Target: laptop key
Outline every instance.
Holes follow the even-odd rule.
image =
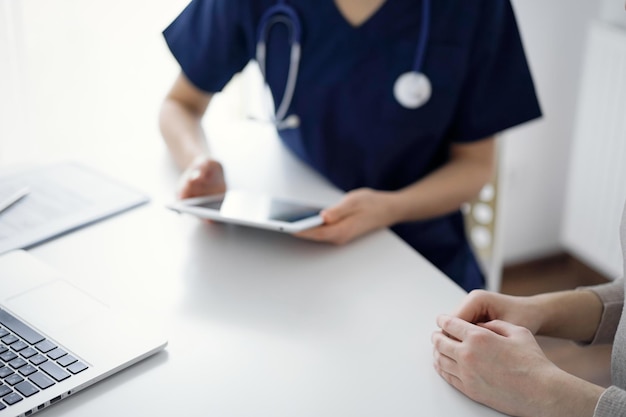
[[[16,385],[14,388],[25,397],[29,397],[33,395],[38,392],[40,391],[28,381],[23,381]]]
[[[1,345],[0,343],[0,354],[4,353],[9,350],[8,349],[5,345]]]
[[[18,394],[14,392],[12,393],[7,395],[2,398],[8,405],[12,405],[22,400],[23,398]]]
[[[37,355],[30,358],[30,362],[35,365],[39,365],[47,361],[48,360],[45,356],[41,354],[37,354]]]
[[[0,368],[0,378],[4,379],[5,378],[10,375],[14,373],[9,367],[3,366],[1,367]]]
[[[6,408],[6,404],[5,406],[1,401],[0,403],[0,410],[4,410],[2,409]]]
[[[9,334],[7,335],[1,339],[4,344],[7,345],[11,345],[11,344],[16,342],[19,340],[16,336],[12,334]]]
[[[0,355],[0,359],[4,361],[4,362],[8,362],[16,358],[17,356],[14,352],[10,351],[8,351]]]
[[[27,362],[23,359],[19,357],[18,357],[15,359],[8,363],[14,369],[18,369],[23,366],[27,364]]]
[[[77,359],[71,355],[67,355],[62,357],[56,362],[60,365],[64,367],[66,367],[71,364],[77,361]]]
[[[48,340],[43,340],[35,345],[36,348],[43,353],[46,353],[51,351],[57,347],[57,346]]]
[[[41,372],[36,372],[28,377],[30,381],[37,385],[40,389],[45,389],[55,384],[55,382],[51,380],[48,376]]]
[[[10,385],[13,386],[24,380],[20,375],[16,374],[13,374],[4,379],[4,381],[5,383]]]
[[[69,370],[72,374],[76,374],[81,372],[88,368],[89,367],[85,364],[79,361],[72,364],[65,369]]]
[[[15,333],[30,344],[35,344],[45,339],[43,336],[36,332],[28,326],[5,311],[0,308],[0,322],[2,325]]]
[[[27,359],[37,354],[37,352],[34,348],[30,347],[28,347],[20,352],[20,355],[25,358]]]
[[[71,376],[70,374],[57,365],[49,361],[40,365],[40,369],[52,377],[57,381],[61,381]]]
[[[15,351],[15,352],[19,352],[27,348],[28,346],[28,344],[21,340],[20,340],[11,345],[11,349]]]
[[[51,351],[47,354],[48,357],[54,360],[56,360],[63,356],[67,354],[67,352],[66,351],[62,349],[57,347],[57,348]]]
[[[32,365],[29,364],[19,369],[19,373],[24,376],[27,376],[37,372],[37,368]]]
[[[1,327],[0,328],[0,338],[1,338],[7,335],[8,334],[10,333],[5,329]]]
[[[2,397],[12,392],[13,392],[11,388],[6,385],[2,384],[4,385],[0,385],[0,397]]]

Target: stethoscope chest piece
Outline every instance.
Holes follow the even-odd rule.
[[[431,84],[427,76],[420,72],[412,71],[403,74],[397,79],[394,85],[393,92],[396,100],[404,107],[408,109],[416,109],[427,103],[431,96],[432,92]]]

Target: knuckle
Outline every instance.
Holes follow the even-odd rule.
[[[480,289],[474,289],[476,290],[472,290],[469,294],[468,297],[473,300],[480,300],[485,298],[488,297],[488,292],[484,290]]]
[[[469,333],[466,337],[464,343],[469,346],[471,351],[479,350],[485,347],[490,344],[490,335],[486,332],[475,331]]]
[[[458,353],[458,360],[463,363],[472,363],[476,360],[476,355],[474,350],[470,348],[465,347],[461,349],[460,349]]]
[[[435,351],[438,352],[441,350],[443,344],[443,340],[440,334],[434,334],[432,338],[432,343]]]
[[[445,316],[441,318],[441,324],[443,329],[446,329],[450,327],[452,321],[452,317],[446,316]]]
[[[351,194],[347,196],[346,197],[344,201],[344,205],[346,209],[352,209],[356,206],[357,206],[359,201],[358,196],[357,194]]]
[[[531,331],[525,327],[521,327],[521,326],[516,328],[516,331],[520,336],[525,337],[533,337],[533,335]]]

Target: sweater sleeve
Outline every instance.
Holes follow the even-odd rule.
[[[594,417],[626,417],[626,391],[612,385],[611,387],[604,391],[595,407]]]
[[[612,343],[615,336],[622,312],[624,301],[624,280],[621,278],[609,283],[590,287],[583,287],[578,289],[589,290],[593,292],[599,297],[603,304],[603,311],[600,323],[593,339],[590,344],[595,344]]]

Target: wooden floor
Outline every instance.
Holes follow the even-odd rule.
[[[540,260],[506,267],[503,272],[501,292],[513,295],[530,295],[545,292],[572,289],[579,286],[592,285],[607,282],[607,278],[598,273],[570,256],[563,254]],[[569,341],[544,337],[538,337],[539,342],[548,357],[559,367],[577,376],[605,387],[610,385],[610,364],[611,346],[607,345],[603,346],[581,347]]]

